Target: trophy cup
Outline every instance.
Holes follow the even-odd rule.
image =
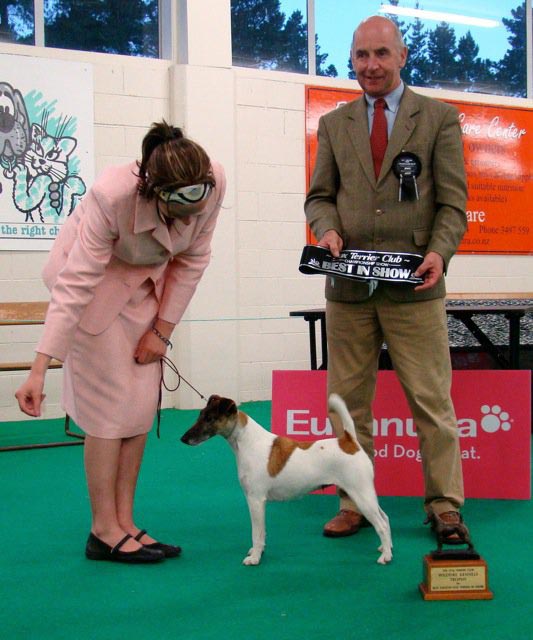
[[[493,595],[488,586],[488,569],[486,563],[475,550],[465,526],[447,526],[436,528],[437,540],[437,549],[431,552],[423,558],[423,581],[419,586],[422,596],[426,600],[471,600],[492,599]],[[452,548],[443,548],[445,544],[454,546]],[[457,546],[463,544],[463,549]]]

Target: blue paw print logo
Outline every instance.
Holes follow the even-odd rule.
[[[502,411],[502,408],[498,405],[483,405],[481,408],[481,412],[483,416],[481,420],[481,426],[484,431],[488,433],[494,433],[501,429],[503,431],[509,431],[512,427],[509,413]]]

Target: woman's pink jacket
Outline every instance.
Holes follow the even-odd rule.
[[[193,218],[189,226],[178,220],[168,229],[158,216],[155,200],[148,201],[137,193],[136,163],[106,169],[66,221],[52,247],[49,258],[43,270],[43,280],[52,293],[43,334],[36,350],[63,361],[69,350],[78,327],[93,335],[103,332],[115,319],[141,284],[149,278],[153,281],[159,305],[158,317],[172,323],[179,322],[210,259],[212,236],[225,192],[226,181],[222,165],[213,163],[216,188],[211,192],[204,213]]]

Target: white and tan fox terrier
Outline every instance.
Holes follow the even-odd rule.
[[[290,499],[326,485],[334,484],[342,488],[357,505],[360,511],[376,530],[381,542],[378,563],[384,564],[392,560],[392,542],[388,517],[379,506],[374,485],[373,464],[358,442],[352,417],[340,396],[333,394],[329,398],[329,411],[341,419],[344,430],[343,437],[322,439],[312,442],[298,442],[289,438],[276,436],[262,427],[249,416],[239,410],[233,400],[214,395],[209,398],[207,406],[202,410],[195,424],[182,436],[181,441],[190,445],[197,445],[216,435],[221,435],[228,441],[236,456],[239,480],[246,497],[251,517],[253,545],[242,563],[246,565],[256,565],[260,563],[265,544],[265,502],[271,500],[280,501]]]

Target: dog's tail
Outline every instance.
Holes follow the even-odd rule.
[[[338,394],[333,393],[330,394],[328,403],[329,411],[338,415],[341,420],[344,430],[350,434],[359,445],[353,419],[349,412],[345,402]]]

